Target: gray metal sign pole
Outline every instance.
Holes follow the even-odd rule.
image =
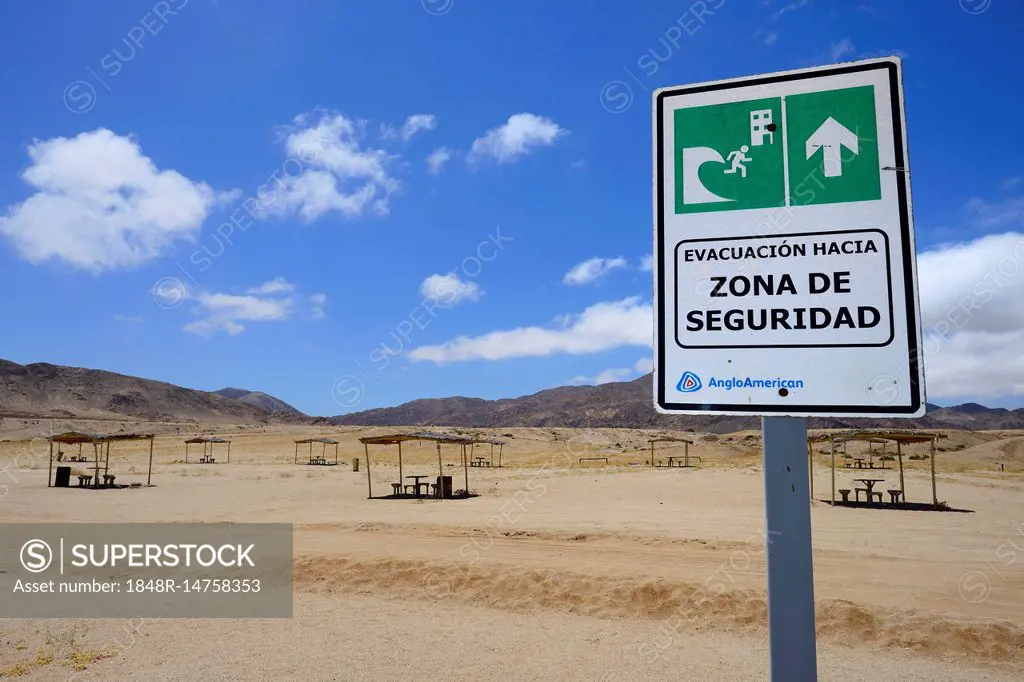
[[[816,682],[816,648],[811,527],[808,483],[807,424],[804,417],[762,417],[763,457],[765,486],[769,637],[771,682]]]

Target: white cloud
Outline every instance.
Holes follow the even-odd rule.
[[[478,360],[498,360],[511,358],[548,356],[556,353],[581,354],[593,353],[626,345],[651,346],[653,322],[651,305],[641,301],[638,296],[619,301],[597,303],[575,316],[560,316],[554,327],[522,327],[510,330],[493,332],[477,337],[460,337],[440,345],[418,347],[409,353],[413,360],[439,363]]]
[[[392,140],[400,137],[403,141],[407,141],[419,132],[433,130],[436,126],[436,117],[432,114],[416,114],[408,117],[400,130],[389,124],[380,124],[380,135],[383,140]]]
[[[388,214],[390,197],[401,189],[401,183],[389,174],[388,165],[397,158],[384,150],[362,146],[365,123],[351,120],[342,115],[321,112],[319,120],[313,124],[306,113],[296,117],[285,139],[285,148],[290,160],[278,175],[280,179],[267,184],[268,191],[259,196],[260,205],[268,212],[280,215],[297,212],[309,223],[333,210],[351,219],[370,211],[382,216]]]
[[[431,114],[416,114],[408,117],[402,128],[401,135],[403,140],[408,141],[412,137],[419,132],[433,130],[436,126],[436,117]]]
[[[1010,190],[1017,186],[1021,182],[1022,178],[1021,176],[1014,176],[1006,179],[1001,185],[1004,190]]]
[[[843,57],[854,52],[855,50],[853,43],[849,38],[844,38],[838,42],[831,45],[829,54],[831,61],[838,61]]]
[[[324,308],[327,301],[326,295],[322,293],[310,295],[309,301],[312,307],[311,310],[311,317],[315,320],[323,319],[325,316]]]
[[[771,15],[771,20],[777,20],[786,14],[800,9],[810,4],[813,0],[793,0],[785,5]]]
[[[435,274],[428,277],[421,283],[420,292],[423,297],[433,299],[442,307],[454,305],[464,301],[474,301],[479,299],[483,292],[475,282],[465,282],[455,273],[450,273],[445,275]]]
[[[640,264],[640,270],[647,272],[653,271],[653,257],[652,253],[642,257]]]
[[[493,159],[500,163],[511,163],[541,147],[552,145],[559,138],[568,134],[568,130],[560,127],[552,120],[529,113],[521,113],[510,116],[505,124],[489,131],[473,142],[468,158],[471,163],[486,159]]]
[[[876,49],[873,50],[861,52],[857,55],[857,59],[865,59],[895,56],[905,60],[909,57],[909,54],[904,51],[897,49]]]
[[[764,43],[769,46],[773,45],[777,40],[779,36],[778,32],[771,31],[767,33],[764,38]]]
[[[242,322],[257,322],[280,321],[288,319],[292,312],[293,301],[290,297],[282,298],[269,298],[252,295],[234,295],[222,293],[200,293],[195,298],[198,304],[197,312],[204,318],[185,326],[184,330],[202,336],[210,336],[220,330],[224,331],[233,336],[241,333],[245,328]]]
[[[154,288],[154,296],[172,303],[188,300],[195,304],[192,312],[201,318],[186,325],[183,330],[205,337],[209,337],[222,330],[233,337],[244,331],[248,322],[283,322],[298,314],[308,314],[311,319],[317,320],[325,318],[326,294],[318,293],[300,297],[296,297],[297,287],[282,277],[277,277],[257,286],[248,288],[245,295],[215,292],[202,292],[195,294],[175,290],[163,294]]]
[[[928,395],[932,397],[990,397],[1024,394],[1024,358],[1019,350],[1024,347],[1024,231],[989,235],[969,242],[947,245],[919,254],[918,262],[924,341],[923,351]],[[997,214],[1005,215],[998,206],[993,206]]]
[[[0,233],[8,237],[22,257],[35,264],[58,259],[74,267],[95,273],[137,266],[165,254],[176,241],[193,241],[214,205],[235,199],[237,192],[217,193],[205,183],[192,181],[174,170],[160,170],[132,138],[118,135],[104,128],[69,138],[60,137],[32,143],[27,150],[32,163],[20,177],[37,192],[0,218]]]
[[[282,277],[277,277],[259,286],[248,289],[246,293],[261,295],[285,293],[290,293],[294,291],[295,286],[287,281]]]
[[[572,267],[563,277],[563,283],[571,285],[582,285],[592,283],[605,276],[614,269],[623,268],[628,265],[626,259],[619,257],[610,259],[595,257],[579,263]]]
[[[575,377],[571,382],[573,384],[588,384],[597,385],[614,382],[621,381],[631,374],[631,370],[622,368],[605,369],[594,377],[580,376]]]
[[[453,151],[447,147],[440,147],[429,154],[426,159],[430,174],[435,174],[439,173],[441,169],[452,157]]]
[[[1024,197],[1013,197],[1001,202],[991,203],[979,198],[972,198],[966,203],[967,220],[972,224],[985,228],[993,228],[1015,223],[1024,222]]]
[[[633,368],[614,368],[604,370],[593,377],[583,376],[577,376],[569,383],[576,384],[589,384],[598,385],[607,383],[627,380],[634,375],[644,375],[650,373],[654,367],[651,358],[644,357],[637,361]]]

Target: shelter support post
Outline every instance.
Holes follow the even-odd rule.
[[[149,456],[147,478],[147,486],[151,486],[151,482],[152,466],[153,458],[154,438],[150,437]]]
[[[399,482],[401,485],[404,480],[403,476],[402,453],[402,442],[399,440],[397,444],[398,448],[399,477]],[[400,487],[399,490],[404,491],[404,487]]]
[[[901,442],[897,441],[896,448],[899,471],[900,489],[903,494],[903,499],[905,503],[906,501],[904,478],[904,472],[902,458]]]
[[[227,452],[226,463],[230,463],[230,459],[231,443],[232,442],[228,441],[227,446]]]
[[[100,453],[103,447],[102,443],[98,444],[94,442],[94,464],[93,471],[94,469],[93,487],[98,487],[99,473],[99,461]]]
[[[762,417],[764,459],[770,665],[772,682],[816,682],[816,645],[810,512],[808,484],[809,477],[803,452],[807,442],[807,418],[793,417]]]
[[[49,444],[49,458],[48,481],[48,487],[52,487],[52,480],[53,458],[53,441],[51,440]]]
[[[438,498],[443,500],[443,494],[444,490],[443,483],[443,471],[441,453],[441,443],[437,441],[436,445],[437,449],[439,470],[438,487]]]
[[[104,476],[109,475],[109,467],[110,445],[109,440],[106,445],[106,452],[104,468]]]
[[[651,465],[653,468],[654,464],[654,442],[652,441],[650,442],[651,454]]]
[[[688,447],[689,443],[688,442],[684,442],[684,465],[689,468],[689,460]]]
[[[294,463],[297,464],[298,462],[298,442],[296,442],[295,445],[295,454]]]
[[[189,448],[190,444],[186,441],[185,464],[189,463]]]
[[[368,485],[368,499],[372,499],[372,482],[370,472],[371,465],[370,464],[370,460],[368,448],[368,444],[364,444],[364,452],[366,460],[367,477]]]
[[[464,468],[464,475],[465,489],[467,498],[469,494],[468,475],[468,456],[466,450],[466,446],[464,443],[462,446],[462,456]]]
[[[502,454],[503,444],[499,444],[499,462],[498,464],[499,468],[502,467]]]
[[[833,436],[828,439],[830,443],[831,465],[831,503],[834,507],[835,501],[835,494],[836,490],[835,485],[835,442]]]
[[[935,465],[936,447],[934,438],[932,438],[930,442],[931,479],[933,498],[933,505],[938,506],[936,483]]]

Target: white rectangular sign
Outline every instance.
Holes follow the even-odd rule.
[[[896,57],[659,90],[654,94],[655,228],[655,405],[662,413],[921,417],[925,410],[924,375],[920,360],[921,334],[900,61]]]

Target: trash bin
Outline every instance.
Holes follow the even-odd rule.
[[[452,498],[452,486],[453,476],[442,476],[436,478],[436,482],[442,488],[442,497],[448,498]]]
[[[54,483],[54,487],[69,487],[72,467],[68,466],[57,466]]]
[[[353,458],[352,463],[352,471],[357,472],[359,471],[359,458]]]

